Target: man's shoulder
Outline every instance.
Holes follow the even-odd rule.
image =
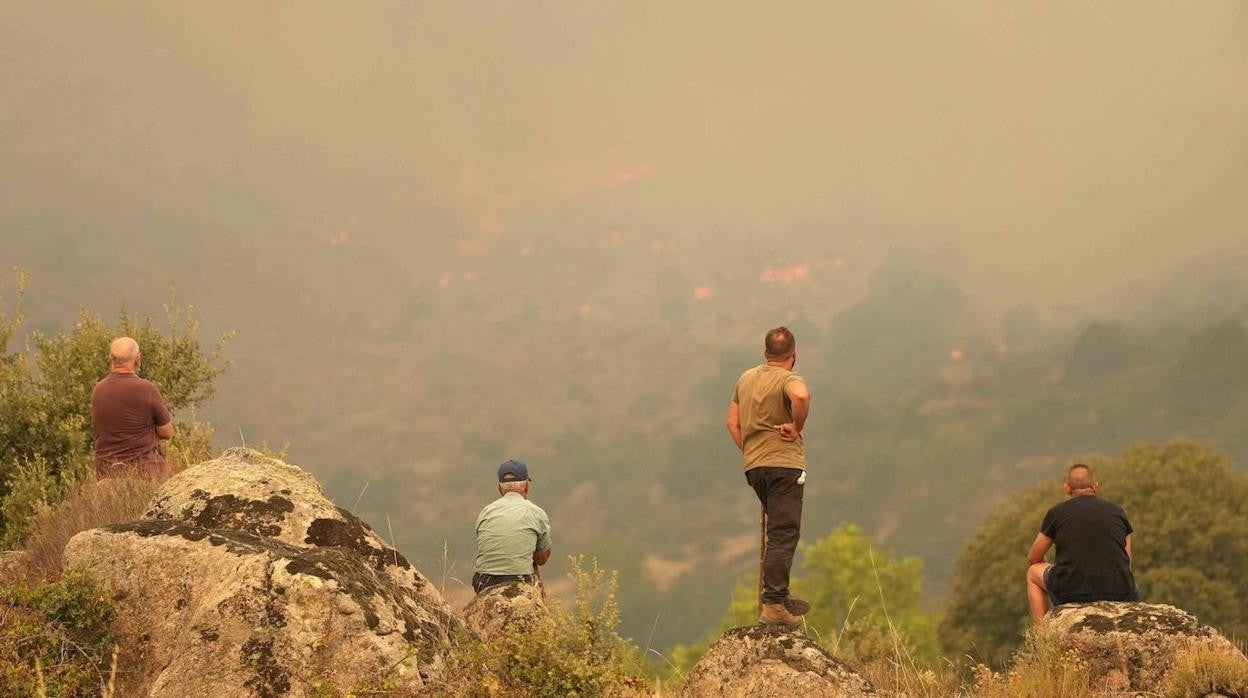
[[[737,380],[738,384],[752,377],[758,373],[761,367],[756,365],[757,366],[752,366],[742,371]]]
[[[489,502],[480,510],[479,518],[490,512],[499,508],[504,505],[504,499],[500,497]]]
[[[1046,511],[1044,519],[1047,521],[1057,516],[1070,509],[1074,499],[1066,499],[1053,505]]]
[[[1050,508],[1049,514],[1058,514],[1069,511],[1091,511],[1111,513],[1125,513],[1122,507],[1112,502],[1103,499],[1097,496],[1076,496],[1068,499]]]
[[[98,390],[103,386],[111,387],[115,386],[119,389],[129,389],[156,390],[156,386],[152,381],[132,373],[123,373],[111,372],[96,382],[94,390]]]
[[[526,508],[534,513],[543,517],[547,516],[546,512],[540,506],[528,499],[524,499],[523,501]]]
[[[1102,510],[1116,514],[1125,514],[1123,507],[1116,503],[1093,496],[1087,498],[1095,501],[1097,504],[1093,505]]]

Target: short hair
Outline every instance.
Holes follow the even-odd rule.
[[[1068,470],[1066,478],[1066,483],[1072,490],[1091,489],[1095,484],[1095,477],[1091,468],[1087,464],[1078,463],[1071,466]]]
[[[127,337],[118,337],[110,343],[109,353],[110,361],[113,367],[123,366],[130,361],[137,357],[140,352],[139,344],[134,340]],[[114,353],[114,348],[126,347],[124,353],[120,354]],[[130,340],[127,342],[122,340]]]
[[[765,351],[768,357],[783,358],[787,358],[793,354],[795,347],[795,338],[792,332],[786,326],[782,326],[769,330],[765,337]]]
[[[513,492],[521,492],[528,487],[529,481],[525,480],[526,481],[516,481],[500,482],[499,485],[500,490],[504,493]]]

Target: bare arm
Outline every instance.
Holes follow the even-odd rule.
[[[155,433],[160,439],[165,440],[170,439],[174,433],[174,428],[171,420],[163,425],[157,426],[155,428]]]
[[[1045,555],[1051,546],[1053,540],[1043,533],[1038,533],[1032,545],[1028,554],[1028,566],[1033,565],[1044,561]]]
[[[1133,534],[1128,534],[1125,539],[1125,549],[1129,559],[1129,562],[1133,562]]]
[[[743,450],[743,439],[742,432],[739,420],[739,404],[734,401],[729,405],[726,421],[726,425],[734,443],[739,450]]]
[[[552,548],[549,547],[543,550],[535,552],[533,558],[535,565],[541,566],[547,563],[551,556]]]
[[[784,441],[796,441],[800,439],[809,412],[811,398],[809,390],[803,381],[793,380],[787,383],[784,388],[785,394],[789,401],[793,417],[793,421],[787,424],[773,425],[777,430]]]
[[[793,424],[798,434],[802,432],[810,409],[811,395],[809,389],[803,381],[793,380],[786,384],[785,389],[786,394],[789,398],[793,415]]]

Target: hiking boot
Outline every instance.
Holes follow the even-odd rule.
[[[803,616],[794,614],[789,611],[784,604],[764,604],[758,622],[764,625],[782,625],[790,627],[795,627],[801,624]]]
[[[785,600],[784,605],[787,610],[792,614],[798,616],[803,616],[811,610],[811,604],[808,602],[799,598],[790,596]]]

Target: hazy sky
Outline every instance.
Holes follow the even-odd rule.
[[[9,1],[0,17],[0,235],[167,236],[210,230],[348,242],[363,240],[407,250],[446,236],[462,251],[488,250],[536,223],[575,236],[584,210],[656,222],[693,235],[714,236],[717,229],[748,230],[761,245],[786,245],[776,232],[792,222],[816,222],[833,233],[874,236],[912,246],[955,244],[968,281],[1021,298],[1048,293],[1072,301],[1147,277],[1183,260],[1244,247],[1248,233],[1248,6],[1241,2],[961,3],[793,2],[765,8],[757,3],[683,2],[56,3]]]

